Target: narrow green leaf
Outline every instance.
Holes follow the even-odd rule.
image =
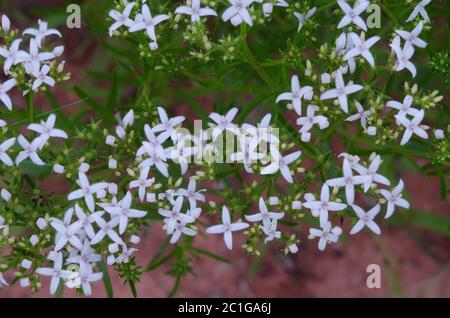
[[[98,266],[103,275],[102,279],[105,287],[106,292],[108,297],[111,298],[113,297],[113,290],[111,280],[106,264],[105,264],[104,260],[100,260],[102,261],[98,262]]]

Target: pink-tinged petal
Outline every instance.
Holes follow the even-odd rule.
[[[327,202],[329,199],[329,188],[327,184],[323,184],[321,190],[321,200],[325,202]]]
[[[285,180],[289,183],[293,183],[293,181],[292,176],[288,167],[286,166],[282,167],[280,169],[281,174]]]
[[[225,229],[224,225],[220,224],[221,225],[215,225],[207,228],[206,231],[209,234],[219,234],[224,233]]]
[[[392,216],[393,213],[395,208],[394,204],[390,201],[388,201],[387,206],[387,211],[385,217],[385,219],[387,219],[391,216]]]
[[[354,188],[354,186],[352,185],[346,185],[345,187],[346,199],[348,204],[351,205],[353,204],[355,195]]]
[[[328,205],[328,210],[331,211],[339,211],[344,210],[347,206],[346,204],[342,203],[333,202],[329,202]]]
[[[235,9],[234,7],[230,7],[226,9],[222,15],[222,20],[226,22],[227,21],[229,20],[238,13]]]
[[[241,222],[237,223],[234,223],[230,225],[231,232],[232,231],[237,231],[242,230],[249,227],[249,224]]]
[[[352,235],[353,235],[359,232],[363,229],[365,224],[362,220],[358,220],[358,221],[352,228],[349,234]]]
[[[225,224],[230,224],[231,222],[230,214],[228,208],[225,206],[223,206],[222,209],[222,223]]]
[[[224,233],[224,240],[226,245],[229,250],[233,250],[232,249],[233,242],[232,235],[231,231],[228,231]]]
[[[320,99],[321,100],[333,99],[339,96],[337,89],[330,89],[321,94]]]
[[[185,6],[182,6],[178,7],[175,11],[176,14],[181,14],[192,15],[193,11],[192,12],[192,8]]]
[[[366,213],[363,209],[356,205],[352,205],[352,208],[358,217],[359,218],[361,219],[362,218],[366,215]]]
[[[339,29],[344,27],[352,22],[352,20],[347,15],[343,17],[340,21],[337,27]],[[338,4],[341,3],[343,2],[338,2]]]
[[[380,212],[381,208],[379,204],[378,204],[372,208],[372,209],[367,212],[367,216],[368,216],[373,219],[373,217],[374,219],[379,212]]]
[[[322,251],[325,250],[325,249],[327,242],[325,238],[321,237],[318,244],[318,249]]]
[[[364,21],[361,17],[360,18],[359,16],[354,18],[353,23],[360,27],[362,30],[367,31],[367,27]]]
[[[345,185],[345,178],[341,177],[337,178],[335,178],[327,180],[326,183],[328,185],[332,187],[341,187]]]
[[[410,129],[406,129],[400,143],[402,145],[406,144],[410,139],[413,133]]]
[[[252,26],[253,24],[253,22],[249,13],[247,10],[248,9],[241,9],[239,12],[239,14],[244,21],[249,25]]]
[[[369,221],[367,224],[367,226],[374,234],[379,235],[381,234],[381,231],[378,225],[373,221]]]

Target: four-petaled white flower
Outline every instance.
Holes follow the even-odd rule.
[[[40,275],[53,277],[51,279],[50,288],[50,292],[53,296],[57,290],[58,287],[60,282],[60,279],[64,279],[63,280],[73,273],[72,271],[64,270],[62,268],[63,262],[62,253],[60,252],[55,255],[53,267],[41,267],[36,269],[36,273]]]
[[[68,137],[66,133],[63,130],[54,128],[56,117],[53,113],[47,119],[46,121],[41,121],[41,123],[39,124],[34,123],[27,126],[27,129],[34,131],[40,134],[40,136],[38,137],[41,141],[41,150],[50,137],[54,137],[67,139]]]
[[[39,138],[35,138],[31,143],[28,142],[23,135],[19,135],[17,139],[18,143],[20,144],[23,149],[18,155],[15,160],[16,164],[17,165],[18,165],[24,160],[29,157],[31,161],[37,165],[45,165],[45,164],[41,159],[37,153],[37,152],[40,148],[41,144],[41,140]]]
[[[91,185],[85,173],[79,170],[77,184],[79,185],[80,189],[71,192],[68,196],[68,200],[74,200],[84,198],[86,204],[89,210],[93,212],[95,208],[94,195],[98,192],[108,187],[108,183],[104,182],[95,183]]]
[[[364,184],[364,192],[367,192],[372,184],[373,182],[389,186],[390,185],[390,181],[385,177],[378,173],[377,172],[378,169],[381,163],[381,158],[379,155],[375,155],[368,168],[366,168],[359,164],[356,165],[355,170],[362,176],[368,176],[371,178],[365,183]]]
[[[217,12],[214,10],[208,7],[201,7],[201,0],[192,0],[191,7],[185,6],[180,6],[176,9],[175,13],[178,14],[184,14],[189,15],[191,16],[191,20],[192,22],[196,22],[200,21],[201,17],[206,16],[217,16]]]
[[[166,230],[169,235],[174,233],[176,225],[181,222],[185,224],[187,223],[191,223],[195,221],[195,219],[192,215],[183,213],[180,212],[183,202],[183,197],[179,196],[173,203],[172,209],[170,210],[160,208],[158,212],[161,215],[165,217],[164,222],[166,226]]]
[[[423,24],[424,23],[420,22],[419,23],[411,32],[409,32],[402,30],[396,30],[396,32],[400,37],[404,39],[406,44],[408,44],[412,46],[416,46],[420,48],[425,48],[427,45],[427,43],[418,37],[420,34],[423,28]]]
[[[164,139],[168,139],[170,137],[175,142],[177,138],[177,134],[175,132],[176,127],[180,124],[185,120],[185,116],[177,116],[169,119],[167,114],[165,110],[161,107],[158,107],[157,109],[160,119],[161,123],[156,125],[152,129],[153,132],[160,132],[162,133],[158,136],[162,136],[160,138]]]
[[[209,119],[210,118],[214,121],[216,125],[213,126],[213,127],[212,137],[214,141],[221,133],[225,131],[229,131],[234,134],[237,134],[238,130],[237,126],[234,124],[232,122],[238,111],[239,110],[235,107],[228,111],[226,115],[221,115],[217,113],[214,112],[209,115]]]
[[[87,215],[80,206],[79,206],[76,202],[74,211],[78,219],[82,224],[82,227],[84,231],[91,240],[95,235],[94,229],[92,225],[95,221],[95,217],[96,215],[101,216],[104,214],[104,211],[98,211],[91,214]]]
[[[415,77],[417,73],[416,67],[410,60],[414,54],[414,49],[412,45],[406,43],[402,49],[400,41],[400,37],[396,37],[390,45],[393,51],[395,52],[397,60],[394,66],[396,71],[400,71],[406,68],[410,71],[413,77]]]
[[[78,236],[77,237],[77,232],[83,227],[83,223],[81,221],[77,221],[71,224],[67,225],[64,224],[60,221],[55,220],[51,222],[51,226],[58,232],[55,236],[55,245],[54,250],[57,251],[61,250],[68,242],[74,247],[81,250],[83,246]]]
[[[7,152],[8,149],[14,145],[16,139],[17,138],[13,137],[6,140],[0,144],[0,159],[4,164],[8,166],[12,166],[14,164],[13,162],[6,152]]]
[[[136,3],[132,2],[127,4],[122,13],[121,13],[116,10],[112,10],[109,12],[109,16],[115,21],[109,28],[109,35],[112,36],[113,32],[120,28],[120,27],[125,26],[129,28],[134,24],[134,21],[129,17],[131,12],[131,11]]]
[[[180,238],[181,234],[184,234],[190,236],[195,236],[197,233],[197,231],[187,226],[186,227],[187,223],[183,221],[176,223],[175,226],[174,231],[170,240],[171,245],[172,244],[175,244],[178,240]]]
[[[224,238],[225,243],[227,248],[231,250],[233,245],[232,232],[242,230],[250,226],[246,223],[244,223],[239,221],[235,223],[231,223],[231,220],[228,208],[225,206],[223,206],[222,211],[222,224],[212,226],[207,228],[206,232],[210,234],[222,234],[223,232]]]
[[[5,59],[3,66],[4,72],[7,75],[9,71],[12,66],[18,64],[18,58],[20,57],[24,57],[25,52],[19,49],[20,44],[22,41],[22,39],[17,39],[13,41],[8,49],[4,48],[0,48],[0,56],[4,57]]]
[[[299,83],[298,75],[293,75],[291,79],[291,92],[286,92],[279,95],[276,100],[276,104],[280,101],[291,101],[294,109],[298,115],[301,115],[301,105],[302,107],[301,99],[310,100],[313,96],[313,88],[310,86],[301,87]]]
[[[270,145],[270,164],[266,166],[261,169],[261,174],[264,175],[269,174],[273,174],[280,171],[285,180],[290,183],[293,183],[292,175],[289,169],[289,164],[296,161],[301,156],[302,152],[298,151],[292,153],[285,156],[282,156],[277,147]]]
[[[380,40],[380,36],[374,36],[366,40],[365,39],[365,35],[363,31],[359,37],[356,33],[352,32],[349,36],[351,37],[354,47],[347,52],[344,56],[345,61],[361,55],[373,68],[375,64],[374,58],[370,51],[370,49],[376,42]]]
[[[363,89],[363,86],[357,84],[353,84],[345,85],[341,71],[337,70],[335,77],[335,84],[336,88],[325,91],[320,97],[321,100],[333,99],[337,98],[339,102],[341,108],[346,114],[348,111],[348,106],[347,95],[349,95],[359,91]]]
[[[379,227],[373,220],[380,211],[380,205],[378,204],[370,210],[366,212],[361,208],[359,206],[353,205],[352,207],[354,211],[357,215],[359,219],[355,225],[351,228],[350,235],[356,234],[360,231],[366,226],[374,233],[377,235],[381,235],[381,231]]]
[[[32,73],[35,78],[35,79],[32,86],[32,90],[35,91],[44,83],[52,87],[54,86],[55,82],[55,80],[51,77],[48,74],[50,70],[50,66],[48,65],[43,65],[41,69],[34,69]]]
[[[354,189],[355,185],[363,184],[367,183],[371,181],[371,176],[365,175],[354,176],[350,164],[347,159],[344,159],[343,164],[343,171],[344,177],[330,179],[325,182],[332,187],[345,187],[346,199],[348,204],[351,205],[353,204],[355,194]]]
[[[405,208],[405,209],[409,209],[409,202],[402,198],[401,192],[403,191],[404,184],[402,180],[400,180],[399,183],[391,192],[387,190],[383,189],[379,190],[380,194],[384,197],[387,203],[387,211],[385,217],[385,219],[389,218],[393,213],[395,209],[395,206],[399,206]]]
[[[269,212],[267,207],[262,197],[260,197],[259,202],[259,213],[258,213],[251,215],[247,215],[246,214],[245,219],[250,222],[257,222],[262,221],[264,227],[272,220],[278,220],[284,217],[284,213],[282,211],[281,213],[277,212]]]
[[[407,143],[409,141],[413,134],[415,134],[420,137],[424,139],[428,139],[428,135],[426,131],[420,127],[420,125],[424,117],[424,110],[422,109],[415,115],[413,119],[409,120],[404,116],[395,115],[396,121],[398,122],[405,127],[405,131],[400,144],[403,145]]]
[[[123,234],[128,224],[128,218],[141,218],[145,216],[147,212],[141,210],[133,209],[131,208],[132,200],[132,194],[128,191],[122,200],[118,202],[117,207],[105,207],[104,209],[114,217],[118,217],[120,221],[119,224],[119,234]]]
[[[180,196],[186,197],[189,202],[190,206],[190,209],[195,209],[197,206],[197,201],[203,202],[205,201],[205,197],[201,192],[206,191],[204,190],[200,190],[196,191],[196,180],[190,177],[187,189],[179,188],[176,193],[178,195],[182,195]]]
[[[84,263],[80,263],[80,273],[79,271],[81,287],[82,288],[83,294],[88,296],[92,294],[90,283],[98,281],[102,279],[104,273],[100,272],[94,273],[91,265]]]
[[[51,35],[56,35],[61,38],[62,36],[60,32],[56,29],[48,28],[48,23],[44,21],[40,20],[38,20],[38,28],[28,28],[22,32],[25,34],[31,35],[35,38],[36,42],[38,45],[40,47],[44,38]]]
[[[318,249],[321,251],[325,250],[327,243],[336,243],[338,240],[342,232],[342,230],[340,227],[336,226],[333,228],[331,228],[331,222],[325,222],[325,224],[321,225],[322,229],[318,229],[312,228],[309,231],[310,235],[308,236],[311,238],[319,238]]]
[[[163,14],[152,17],[150,10],[147,4],[142,5],[142,12],[136,15],[135,21],[133,25],[129,28],[129,32],[134,32],[142,30],[146,30],[147,34],[150,38],[152,40],[156,42],[157,40],[155,30],[155,26],[160,23],[170,18],[168,15]]]
[[[226,21],[230,20],[234,27],[235,26],[239,25],[244,21],[251,26],[253,25],[252,19],[249,12],[247,7],[251,5],[255,0],[228,0],[232,7],[227,8],[222,15],[222,20],[226,22]]]
[[[116,243],[120,244],[124,244],[123,240],[119,236],[114,229],[120,222],[120,218],[118,217],[113,218],[109,221],[108,222],[103,219],[100,215],[96,214],[94,214],[94,219],[97,224],[100,228],[99,230],[90,242],[92,246],[100,242],[107,236]]]
[[[402,117],[406,117],[406,115],[416,116],[419,112],[419,110],[412,107],[411,106],[413,102],[413,97],[410,95],[406,95],[402,103],[395,101],[388,101],[387,104],[388,107],[393,108],[398,110],[397,115]],[[399,125],[399,122],[396,123]]]
[[[324,116],[320,115],[315,116],[315,112],[316,106],[312,105],[309,105],[307,109],[307,116],[305,117],[301,117],[297,119],[297,125],[301,126],[301,129],[299,131],[301,134],[302,141],[307,142],[310,140],[311,135],[309,132],[311,128],[312,128],[314,124],[318,124],[320,128],[320,129],[324,129],[328,127],[329,125],[328,119]]]
[[[422,0],[421,2],[416,5],[413,11],[406,21],[407,22],[409,22],[415,19],[419,14],[428,22],[430,22],[430,19],[425,8],[431,1],[432,0]]]
[[[314,211],[318,211],[319,213],[321,227],[324,227],[328,220],[328,211],[340,211],[346,208],[347,206],[346,204],[330,201],[329,194],[329,187],[325,182],[322,186],[320,200],[315,200],[311,197],[309,201],[303,203],[303,206],[309,209],[313,212]]]
[[[267,244],[267,242],[271,241],[276,238],[277,239],[279,239],[281,236],[281,231],[277,231],[277,221],[278,220],[274,219],[265,224],[262,229],[264,233],[266,236],[264,240],[264,243]]]
[[[298,27],[297,32],[301,32],[300,31],[306,21],[316,12],[317,8],[316,7],[312,7],[306,14],[297,13],[299,12],[294,12],[294,16],[298,19],[299,24]]]
[[[355,105],[357,109],[358,112],[346,118],[346,121],[354,121],[360,119],[361,125],[363,129],[365,129],[367,124],[367,120],[372,111],[368,110],[364,110],[363,106],[357,101],[355,99]]]
[[[154,177],[150,178],[148,178],[148,176],[150,169],[149,167],[145,167],[141,169],[139,178],[130,182],[129,187],[130,189],[137,188],[138,188],[139,199],[143,202],[145,198],[146,192],[146,188],[150,187],[153,183],[154,183],[155,179]]]
[[[4,82],[5,83],[0,84],[0,99],[5,106],[10,110],[12,109],[12,102],[10,98],[7,94],[8,91],[13,88],[16,84],[16,80],[14,79],[10,79]]]
[[[337,27],[342,28],[352,23],[356,25],[365,31],[367,31],[367,27],[365,22],[359,15],[364,12],[367,8],[371,2],[365,0],[356,2],[354,7],[351,7],[346,1],[342,0],[338,0],[337,3],[345,14],[339,23]]]

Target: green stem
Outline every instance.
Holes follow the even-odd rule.
[[[34,112],[34,108],[33,97],[34,97],[32,92],[29,92],[26,96],[27,111],[28,115],[28,118],[31,124],[32,122],[33,124],[35,115]]]

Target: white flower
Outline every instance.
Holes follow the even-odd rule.
[[[10,138],[0,144],[0,159],[4,164],[8,166],[12,166],[13,164],[13,162],[6,152],[7,152],[8,149],[14,145],[16,138],[14,137],[12,138]]]
[[[160,119],[161,123],[156,125],[152,129],[153,132],[160,132],[162,133],[158,136],[161,136],[162,139],[166,139],[170,137],[173,141],[175,141],[177,136],[174,132],[177,126],[182,123],[185,119],[185,117],[183,116],[178,116],[169,119],[166,112],[165,111],[162,107],[158,107],[157,109]]]
[[[299,83],[298,75],[293,75],[291,79],[291,92],[286,92],[279,95],[276,100],[276,104],[280,101],[291,101],[294,109],[298,115],[301,115],[301,105],[302,107],[301,99],[303,98],[306,100],[311,100],[313,93],[313,88],[310,86],[301,87]]]
[[[120,264],[129,262],[129,258],[131,257],[133,253],[137,251],[137,249],[135,248],[129,248],[128,250],[127,246],[123,245],[122,246],[122,253],[116,258],[115,263]]]
[[[166,226],[167,234],[173,234],[175,230],[176,225],[181,222],[185,224],[194,222],[195,218],[191,215],[185,214],[180,212],[182,205],[183,201],[183,197],[179,196],[174,202],[171,210],[164,209],[160,208],[158,212],[161,215],[165,217],[164,222]]]
[[[306,142],[308,142],[310,138],[310,134],[308,132],[313,126],[314,124],[318,124],[320,128],[320,129],[324,129],[328,127],[329,125],[328,119],[324,116],[320,115],[315,116],[315,110],[316,106],[312,105],[309,105],[307,109],[307,116],[305,117],[301,117],[297,119],[297,125],[301,126],[301,129],[299,131],[302,135],[302,140]],[[308,134],[306,138],[304,138],[304,134]]]
[[[86,264],[100,262],[101,260],[101,256],[100,254],[96,254],[95,250],[91,247],[89,240],[86,239],[83,244],[83,248],[80,250],[74,250],[66,260],[66,263],[71,264],[80,264],[84,263]]]
[[[346,61],[350,59],[360,55],[366,59],[369,64],[373,67],[375,63],[374,58],[370,51],[370,49],[376,42],[380,40],[380,36],[374,36],[366,40],[364,39],[365,35],[363,31],[359,37],[356,33],[351,32],[349,36],[351,37],[354,47],[345,54],[344,59]]]
[[[95,183],[91,185],[85,173],[79,170],[77,184],[79,185],[80,189],[71,192],[68,196],[68,200],[74,200],[84,198],[86,204],[89,210],[93,212],[95,208],[94,195],[98,192],[108,187],[108,183],[104,182]]]
[[[320,97],[321,100],[333,99],[338,98],[341,109],[346,113],[348,112],[348,106],[347,95],[349,95],[359,91],[364,87],[360,85],[354,84],[345,85],[342,75],[341,71],[336,71],[335,84],[336,88],[325,91]]]
[[[262,221],[264,226],[265,226],[272,220],[278,220],[284,217],[284,213],[270,212],[268,210],[263,198],[261,197],[260,196],[259,203],[259,213],[258,213],[251,215],[247,215],[246,214],[245,219],[250,222],[257,222]]]
[[[270,149],[271,163],[260,170],[262,175],[277,173],[275,172],[280,171],[285,180],[290,183],[294,183],[293,182],[292,176],[288,165],[297,160],[301,156],[302,152],[298,151],[294,152],[283,157],[276,147],[271,145]]]
[[[371,176],[354,176],[350,165],[347,159],[344,159],[343,164],[343,172],[344,176],[339,178],[335,178],[327,180],[326,182],[329,186],[336,187],[340,187],[345,186],[346,199],[348,204],[351,205],[353,204],[355,194],[354,190],[354,186],[360,184],[364,184],[371,181]]]
[[[350,232],[350,235],[356,234],[360,231],[366,226],[374,233],[377,235],[381,235],[381,231],[379,227],[373,220],[380,211],[380,206],[378,203],[377,205],[367,212],[366,212],[358,206],[354,205],[352,207],[354,211],[357,215],[359,219],[355,225],[353,227]]]
[[[241,129],[244,135],[250,135],[253,139],[249,142],[245,139],[245,143],[247,143],[249,148],[252,149],[256,148],[261,142],[272,144],[276,144],[280,142],[278,136],[277,138],[278,133],[274,134],[274,130],[271,128],[270,124],[271,118],[271,114],[266,114],[256,126],[246,123],[242,125]]]
[[[271,16],[269,15],[273,12],[273,8],[274,6],[283,7],[288,7],[289,5],[286,1],[282,0],[278,0],[274,3],[275,2],[268,2],[263,4],[263,12],[265,16]],[[261,0],[262,1],[257,1],[259,2],[263,1]]]
[[[426,10],[425,11],[425,6],[426,6],[432,1],[430,0],[423,0],[418,4],[417,4],[413,11],[406,21],[407,22],[409,22],[415,19],[419,14],[428,22],[430,21],[429,17]]]
[[[82,224],[82,227],[84,231],[91,240],[95,235],[94,229],[92,225],[95,221],[95,215],[101,216],[105,213],[102,211],[95,212],[89,215],[86,214],[80,206],[76,203],[75,206],[75,213],[78,219]]]
[[[379,155],[375,155],[375,156],[370,164],[368,168],[366,168],[358,164],[355,168],[356,171],[362,176],[369,176],[370,178],[364,185],[364,192],[367,192],[370,187],[374,182],[385,185],[389,186],[390,185],[390,181],[385,177],[378,173],[377,172],[378,169],[381,163],[381,158]]]
[[[342,229],[336,225],[332,230],[331,226],[331,222],[327,222],[323,225],[321,225],[322,229],[321,230],[313,228],[309,229],[310,236],[308,237],[313,238],[319,238],[318,249],[322,251],[325,249],[327,243],[335,243],[338,241],[339,237],[342,232]]]
[[[134,123],[134,112],[132,108],[130,111],[129,110],[122,120],[119,116],[118,121],[119,123],[117,127],[116,128],[116,133],[119,138],[123,140],[125,138],[126,134],[126,128],[133,125]]]
[[[239,25],[244,21],[251,26],[253,25],[252,19],[248,11],[247,7],[251,5],[255,0],[228,0],[232,7],[227,8],[222,15],[222,20],[226,22],[226,21],[230,20],[234,27],[235,26]]]
[[[39,138],[35,138],[31,143],[31,145],[21,134],[17,139],[18,142],[24,150],[19,153],[15,161],[17,166],[21,162],[27,158],[30,158],[31,161],[37,165],[45,165],[45,164],[38,155],[37,152],[40,149],[41,141]]]
[[[5,82],[1,84],[0,85],[0,99],[5,106],[10,110],[12,109],[12,102],[10,98],[6,93],[16,85],[16,80],[14,79],[10,79]]]
[[[209,115],[209,119],[210,117],[215,123],[213,130],[212,135],[213,140],[217,140],[216,139],[221,133],[225,131],[229,131],[235,134],[237,134],[238,130],[237,126],[234,124],[232,122],[238,111],[239,110],[235,107],[228,111],[226,115],[221,115],[214,112]]]
[[[35,70],[40,70],[41,61],[42,62],[53,59],[55,55],[51,52],[39,52],[39,46],[35,39],[31,38],[29,42],[29,51],[27,52],[25,51],[17,57],[16,62],[18,63],[25,62],[25,69],[28,74],[32,74]]]
[[[77,235],[77,233],[83,226],[82,221],[77,221],[69,225],[62,224],[63,222],[55,220],[51,222],[51,226],[58,232],[55,236],[55,245],[54,249],[56,252],[60,250],[68,243],[69,243],[74,247],[81,250],[82,248],[82,244],[80,240]]]
[[[109,28],[109,35],[112,36],[113,32],[123,26],[130,27],[134,24],[133,20],[129,18],[131,11],[136,3],[132,2],[127,4],[123,12],[121,13],[116,10],[112,10],[109,12],[109,16],[115,21]]]
[[[98,281],[102,279],[103,275],[104,274],[100,272],[96,273],[93,273],[92,268],[93,267],[89,265],[81,262],[80,267],[80,273],[79,271],[81,285],[84,295],[88,296],[92,294],[90,283]]]
[[[188,200],[190,205],[190,209],[193,209],[197,207],[197,201],[204,202],[205,202],[205,197],[201,192],[206,191],[204,190],[200,190],[196,191],[196,180],[190,177],[187,189],[179,188],[176,193],[178,195],[185,196]]]
[[[175,244],[178,240],[180,238],[181,234],[184,234],[190,236],[195,236],[197,233],[197,231],[192,229],[192,228],[187,227],[185,222],[177,222],[175,226],[174,231],[171,238],[170,242],[171,244]]]
[[[352,49],[353,49],[354,45],[351,36],[346,34],[347,33],[342,33],[336,40],[336,45],[335,52],[339,54],[343,57],[346,53]],[[342,66],[338,69],[340,70],[342,74],[346,74],[349,70],[351,72],[349,73],[354,73],[356,69],[356,63],[354,59],[352,58],[348,58],[347,63],[347,65]]]
[[[418,37],[420,34],[423,28],[423,24],[424,23],[420,22],[419,23],[411,32],[409,32],[402,30],[396,30],[396,33],[402,38],[405,40],[405,44],[408,44],[412,46],[416,46],[420,48],[425,48],[427,45],[427,43]]]
[[[52,268],[48,267],[41,267],[36,269],[36,273],[40,275],[47,276],[51,276],[50,291],[51,294],[54,295],[59,285],[60,281],[60,279],[64,279],[73,273],[71,271],[63,270],[62,267],[63,263],[62,258],[62,253],[60,252],[56,254],[56,255],[53,266]]]
[[[416,116],[419,112],[419,110],[411,107],[411,106],[413,102],[413,97],[409,95],[406,95],[402,103],[395,101],[388,101],[387,104],[388,107],[393,108],[398,110],[397,115],[402,117],[406,117],[407,114],[412,116]],[[397,125],[401,124],[397,120]]]
[[[357,2],[353,8],[345,1],[341,0],[338,0],[337,3],[344,12],[344,16],[339,23],[337,27],[342,28],[352,23],[356,25],[365,31],[367,31],[367,27],[364,21],[359,15],[366,10],[370,3],[369,1],[361,1]]]
[[[294,12],[295,17],[298,19],[299,25],[297,31],[297,32],[301,32],[300,31],[306,21],[316,12],[317,8],[315,7],[313,7],[305,14],[304,15],[300,13],[296,12]]]
[[[223,233],[225,243],[228,249],[232,250],[233,241],[232,236],[232,232],[242,230],[250,226],[246,223],[244,223],[239,221],[235,223],[231,223],[229,211],[227,207],[223,205],[222,212],[222,224],[212,226],[207,228],[206,232],[210,234],[219,234]]]
[[[34,69],[32,73],[32,74],[35,78],[35,79],[32,86],[32,90],[35,91],[44,83],[52,87],[54,86],[55,82],[55,81],[52,77],[48,76],[48,74],[50,70],[50,66],[48,65],[43,65],[41,69]]]
[[[116,216],[120,219],[119,226],[119,234],[123,234],[128,224],[128,218],[141,218],[145,216],[147,212],[141,210],[133,209],[131,208],[132,200],[132,194],[128,191],[122,200],[118,202],[118,207],[105,207],[105,210],[109,213],[114,217]]]
[[[148,167],[143,167],[141,171],[138,180],[134,180],[130,182],[129,187],[130,189],[134,188],[138,188],[139,195],[139,199],[143,202],[145,198],[146,190],[146,188],[151,186],[154,182],[156,178],[148,178],[148,176],[150,168]]]
[[[264,243],[267,244],[267,242],[271,241],[276,238],[277,239],[279,239],[281,236],[281,232],[276,230],[277,226],[277,220],[275,219],[268,221],[262,228],[263,231],[266,236]]]
[[[9,71],[12,66],[18,64],[18,58],[20,57],[24,57],[25,52],[19,49],[20,44],[22,41],[22,39],[17,39],[13,41],[8,49],[4,48],[0,48],[0,56],[4,57],[5,59],[3,67],[6,75]]]
[[[177,140],[175,146],[168,148],[170,154],[170,158],[174,163],[178,163],[180,165],[182,176],[186,173],[192,156],[198,152],[197,147],[191,147],[191,143],[192,137],[191,135],[184,135],[180,134],[176,138]]]
[[[120,244],[124,244],[124,243],[120,237],[116,232],[114,229],[120,222],[121,221],[119,217],[112,218],[109,222],[106,222],[100,215],[96,214],[93,215],[94,219],[97,224],[100,228],[100,229],[92,239],[90,243],[94,245],[102,241],[106,235],[112,240],[117,243]]]
[[[7,202],[9,202],[10,201],[12,196],[10,192],[7,189],[3,188],[2,190],[1,188],[0,194],[1,198],[5,200]]]
[[[34,36],[35,40],[39,47],[40,47],[43,39],[48,36],[53,35],[57,35],[58,37],[62,37],[61,33],[56,29],[49,29],[48,27],[48,23],[44,21],[40,20],[38,20],[38,24],[39,28],[38,29],[34,28],[28,28],[22,32],[24,33],[22,34],[28,34]]]
[[[428,135],[425,130],[420,127],[420,123],[421,123],[424,117],[424,110],[422,109],[416,114],[412,120],[407,119],[405,116],[394,115],[397,121],[398,122],[405,127],[405,131],[400,144],[403,145],[407,143],[409,141],[413,134],[415,134],[420,137],[424,139],[428,139]]]
[[[367,120],[372,111],[368,110],[364,110],[362,105],[358,102],[355,99],[355,105],[356,107],[358,112],[357,113],[346,118],[346,121],[354,121],[360,119],[361,124],[362,128],[366,129]]]
[[[200,21],[200,18],[204,16],[217,16],[217,12],[214,10],[208,7],[201,7],[201,0],[192,0],[191,7],[185,6],[178,6],[175,12],[177,14],[183,14],[190,15],[191,17],[191,21],[194,22]]]
[[[409,44],[405,44],[403,48],[401,48],[400,41],[400,37],[396,37],[390,45],[394,52],[395,52],[397,59],[395,66],[394,66],[396,71],[400,71],[406,68],[410,71],[413,77],[415,77],[417,72],[416,68],[412,62],[410,62],[410,60],[414,54],[414,50],[413,46]]]
[[[9,19],[8,16],[4,15],[2,15],[1,20],[1,27],[2,29],[5,33],[9,33],[11,24]]]
[[[245,170],[249,173],[253,173],[253,170],[250,165],[256,162],[264,157],[264,155],[257,152],[258,143],[251,142],[255,140],[254,139],[244,135],[240,135],[239,138],[239,144],[238,142],[239,149],[238,151],[230,155],[230,159],[234,162],[243,163]]]
[[[46,121],[41,121],[40,125],[35,123],[28,125],[27,129],[34,131],[40,134],[41,135],[37,138],[40,138],[42,143],[41,145],[41,149],[45,144],[50,137],[54,137],[67,139],[68,137],[66,133],[63,130],[54,128],[56,117],[53,113],[47,119]]]
[[[134,24],[129,28],[129,32],[134,32],[142,30],[146,30],[147,34],[152,41],[157,41],[155,30],[155,26],[160,23],[170,18],[169,16],[164,14],[152,17],[150,10],[147,4],[142,5],[142,13],[137,14]]]
[[[379,190],[380,194],[386,199],[387,203],[387,213],[386,211],[385,219],[389,218],[393,213],[395,209],[395,206],[399,206],[405,208],[405,209],[409,209],[409,202],[402,198],[401,192],[403,191],[404,184],[402,180],[400,180],[398,185],[390,192],[386,190],[382,189]]]
[[[319,212],[321,228],[327,223],[328,219],[328,211],[339,211],[344,209],[348,206],[346,204],[335,202],[329,200],[329,187],[325,182],[322,186],[320,200],[314,200],[314,198],[307,198],[307,202],[303,202],[303,206],[311,210],[314,216],[318,214],[315,211]]]

